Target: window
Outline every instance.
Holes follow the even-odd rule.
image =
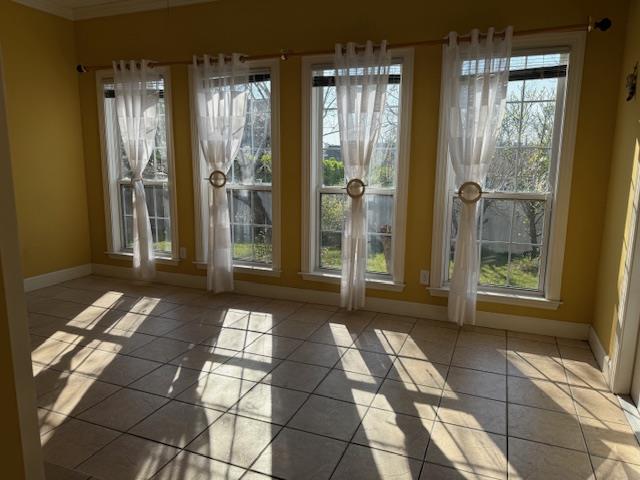
[[[573,140],[570,136],[575,128],[574,107],[581,54],[579,41],[574,46],[560,47],[519,48],[514,44],[511,63],[505,115],[501,126],[496,151],[484,187],[483,197],[479,203],[478,248],[480,263],[479,292],[499,294],[545,297],[559,300],[559,277],[563,260],[557,265],[549,259],[562,255],[566,225],[566,195],[559,199],[560,189],[569,188]],[[440,151],[439,180],[445,187],[436,193],[442,200],[436,200],[435,222],[442,222],[439,229],[444,237],[439,247],[435,230],[432,268],[438,273],[439,261],[441,268],[432,288],[447,287],[452,274],[458,221],[461,205],[446,152]]]
[[[233,247],[233,260],[235,268],[248,268],[254,271],[276,272],[279,268],[278,215],[278,149],[277,62],[250,62],[249,91],[245,128],[239,153],[227,173],[227,190]],[[206,264],[206,252],[209,212],[208,202],[209,172],[198,142],[197,129],[192,125],[195,169],[196,209],[198,220],[197,263]]]
[[[410,85],[412,61],[410,52],[394,52],[380,134],[372,157],[366,190],[368,237],[367,279],[401,285],[403,274],[403,262],[406,201],[406,185],[408,137],[404,132],[408,129]],[[310,89],[308,103],[309,133],[308,190],[305,194],[308,210],[306,248],[306,273],[327,278],[340,276],[342,234],[347,198],[345,190],[344,164],[342,160],[337,115],[336,94],[331,59],[310,58],[306,60],[305,71]]]
[[[115,255],[132,254],[133,246],[133,215],[131,173],[119,130],[116,107],[112,71],[103,71],[98,73],[99,108],[101,116],[101,137],[103,148],[103,170],[105,181],[105,200],[107,215],[109,253]],[[160,92],[159,109],[160,113],[155,148],[151,158],[143,173],[147,206],[149,214],[155,253],[159,259],[177,259],[177,232],[175,218],[175,194],[173,188],[173,152],[171,143],[170,100],[168,69],[157,69],[159,74],[157,81]]]

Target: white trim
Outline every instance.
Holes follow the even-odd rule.
[[[116,134],[112,126],[106,122],[103,88],[104,80],[113,76],[113,71],[109,69],[96,71],[96,92],[98,107],[99,132],[101,151],[101,161],[107,242],[107,250],[105,254],[112,258],[120,260],[132,260],[132,253],[120,249],[121,238],[120,211],[120,191],[117,187],[118,175],[113,170],[119,168],[119,158],[116,165],[109,165],[117,160],[110,155],[108,143],[108,138]],[[164,90],[166,140],[166,151],[169,168],[169,174],[167,184],[170,196],[170,217],[172,250],[170,256],[166,257],[156,252],[155,260],[159,264],[178,265],[180,260],[179,253],[179,235],[176,178],[175,171],[175,153],[173,135],[173,119],[171,70],[167,66],[154,68],[163,78]]]
[[[366,288],[369,289],[402,292],[406,285],[403,283],[394,283],[393,281],[380,279],[368,278],[366,281]],[[336,273],[322,272],[313,272],[311,273],[299,272],[303,279],[309,281],[315,281],[332,284],[339,285],[341,280],[340,274]]]
[[[6,110],[2,54],[0,50],[0,253],[2,264],[0,273],[4,287],[5,299],[7,318],[8,337],[15,387],[15,392],[11,391],[4,385],[4,395],[15,395],[22,453],[23,474],[26,480],[44,480],[43,458],[38,431],[38,422],[36,412],[36,395],[31,362],[31,348],[28,329],[25,298],[23,288],[20,248],[18,238],[18,227],[15,202],[7,114]]]
[[[251,264],[243,265],[234,265],[233,268],[234,273],[240,273],[254,275],[273,277],[281,277],[281,270],[275,270],[271,268],[267,267],[262,267],[258,265],[249,265]],[[207,264],[204,262],[195,261],[194,264],[198,270],[207,270]]]
[[[23,282],[25,292],[28,292],[60,283],[66,281],[86,276],[92,273],[92,264],[84,264],[77,266],[51,272],[35,276],[25,278]]]
[[[635,189],[631,211],[627,213],[628,225],[629,229],[625,234],[624,243],[627,247],[622,278],[616,283],[619,284],[616,322],[611,345],[611,387],[613,392],[624,394],[631,392],[637,353],[639,345],[640,317],[640,290],[640,185],[640,168],[635,167],[634,177],[630,180],[631,186]]]
[[[271,87],[270,95],[271,109],[271,144],[272,166],[272,180],[270,189],[272,201],[272,263],[269,269],[265,269],[258,265],[250,265],[234,263],[234,271],[247,271],[247,273],[254,273],[258,270],[270,270],[272,276],[279,276],[281,265],[281,160],[280,125],[280,59],[246,61],[251,69],[269,68]],[[205,255],[204,232],[202,221],[204,209],[208,207],[202,202],[204,194],[202,190],[201,151],[198,139],[197,127],[194,116],[195,112],[192,88],[192,74],[190,65],[188,71],[191,136],[192,164],[194,196],[195,239],[196,246],[195,255],[195,262],[198,266],[207,264],[203,260]]]
[[[170,0],[170,3],[166,0],[124,0],[114,1],[93,5],[70,7],[65,6],[53,0],[12,0],[17,3],[61,17],[71,20],[80,20],[154,10],[163,10],[169,7],[176,7],[202,3],[208,3],[217,1],[219,0]]]
[[[586,340],[588,338],[590,325],[585,323],[569,322],[530,317],[478,311],[476,324],[480,326],[547,335]],[[246,294],[255,296],[332,305],[337,306],[341,303],[339,293],[289,287],[237,280],[234,283],[236,293]],[[447,308],[442,306],[374,297],[367,297],[366,309],[371,311],[443,321],[447,321]],[[205,288],[206,277],[202,276],[162,272],[158,272],[156,282],[192,288]],[[93,264],[93,274],[129,279],[132,278],[131,268],[100,264]]]
[[[571,182],[575,142],[586,36],[586,32],[570,32],[568,33],[548,33],[516,37],[513,41],[513,52],[526,50],[559,47],[569,47],[570,57],[566,85],[566,91],[560,144],[558,154],[558,166],[549,231],[550,237],[546,244],[548,248],[546,266],[544,273],[544,296],[552,305],[561,303],[561,286],[571,190]],[[440,118],[438,144],[438,156],[435,187],[432,246],[431,255],[431,288],[438,289],[444,287],[444,274],[446,270],[446,258],[448,235],[447,209],[448,174],[448,161],[446,153],[446,133],[442,119],[443,111],[443,99],[441,90],[440,105]],[[509,303],[498,300],[497,294],[492,300],[500,303]]]
[[[501,292],[478,291],[476,299],[480,302],[504,304],[551,310],[557,310],[562,303],[561,301],[550,300],[540,296],[527,295],[523,293],[515,292]],[[443,297],[448,297],[450,288],[446,287],[434,288],[426,288],[432,296]]]
[[[156,253],[155,262],[156,264],[169,265],[175,266],[179,265],[181,260],[177,258],[167,257],[163,256],[159,256]],[[127,252],[104,252],[108,257],[112,259],[119,260],[132,261],[133,253]]]
[[[600,368],[605,378],[606,383],[610,385],[610,370],[611,364],[610,359],[602,345],[598,336],[594,328],[590,325],[589,332],[588,341],[589,345]]]
[[[154,282],[163,284],[193,288],[206,289],[206,276],[194,275],[160,271],[156,271]],[[92,266],[92,273],[96,275],[134,280],[132,267],[125,267],[103,264],[94,264]]]
[[[402,58],[402,76],[400,106],[397,170],[396,186],[394,192],[394,219],[392,243],[392,262],[390,281],[382,280],[372,277],[367,277],[367,288],[378,288],[383,285],[381,289],[399,291],[404,289],[407,210],[411,146],[414,62],[414,48],[409,48],[389,49],[389,53],[393,58]],[[316,265],[316,223],[315,214],[317,210],[315,190],[317,169],[313,164],[313,153],[317,148],[312,132],[315,125],[313,117],[314,110],[313,103],[312,72],[314,65],[332,64],[334,60],[333,54],[303,56],[301,63],[302,92],[301,93],[302,157],[301,202],[301,266],[303,279],[333,283],[334,274],[318,269]]]

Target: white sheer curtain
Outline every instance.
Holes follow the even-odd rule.
[[[340,43],[335,46],[335,81],[341,149],[346,181],[359,180],[366,182],[370,163],[380,130],[382,114],[385,104],[391,59],[386,49],[386,42],[382,42],[379,48],[374,48],[371,42],[367,42],[363,52],[357,53],[355,44],[349,42],[344,49]],[[342,236],[341,306],[349,310],[354,310],[364,306],[365,298],[365,280],[367,253],[366,195],[347,197],[346,216]]]
[[[216,293],[234,290],[233,279],[232,245],[226,185],[226,177],[240,148],[244,132],[249,84],[248,67],[241,59],[241,54],[233,54],[230,60],[221,54],[216,57],[204,56],[200,63],[194,58],[192,75],[193,85],[192,90],[200,148],[211,173],[216,172],[217,186],[209,184],[209,216],[207,258],[207,289]]]
[[[455,174],[456,188],[468,184],[462,196],[462,204],[454,255],[454,267],[450,287],[448,307],[449,319],[461,325],[465,323],[475,323],[476,298],[479,273],[478,247],[477,242],[478,202],[472,200],[482,194],[472,182],[482,186],[494,154],[498,135],[505,109],[511,51],[512,27],[507,27],[503,38],[496,38],[492,27],[483,39],[478,30],[472,30],[469,42],[459,43],[456,32],[449,33],[449,41],[443,48],[443,84],[449,157]]]
[[[147,281],[152,280],[155,275],[155,263],[153,241],[143,179],[143,173],[154,151],[159,115],[158,103],[160,95],[159,76],[153,72],[147,60],[139,61],[126,61],[113,62],[115,100],[120,134],[131,172],[133,211],[133,270],[136,278]]]

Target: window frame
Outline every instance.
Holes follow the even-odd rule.
[[[122,245],[122,221],[124,217],[120,188],[123,183],[118,174],[120,160],[113,152],[113,145],[108,141],[117,134],[113,125],[109,125],[106,120],[106,112],[104,102],[104,82],[113,78],[113,71],[109,69],[96,71],[96,85],[101,155],[104,204],[107,239],[107,250],[105,254],[114,259],[128,259],[133,257],[133,252]],[[170,197],[170,217],[172,249],[170,253],[154,251],[156,263],[176,265],[180,262],[179,250],[177,195],[175,176],[175,157],[173,133],[173,119],[171,70],[168,66],[160,67],[152,67],[163,78],[164,92],[167,162],[169,166],[169,175],[166,183]],[[144,185],[161,185],[165,183],[157,180],[144,180]]]
[[[552,156],[550,170],[555,168],[555,174],[550,174],[550,195],[544,194],[517,192],[505,194],[497,193],[486,193],[483,198],[502,198],[534,199],[545,198],[545,231],[549,234],[543,244],[546,262],[541,255],[540,272],[540,291],[502,287],[478,286],[478,301],[512,304],[547,309],[557,309],[561,304],[561,286],[571,190],[571,184],[586,35],[583,31],[564,33],[549,33],[517,37],[513,39],[513,54],[530,54],[552,49],[569,52],[569,63],[564,84],[564,111],[556,109],[556,120],[559,114],[563,116],[561,128],[555,129],[551,148],[557,148],[556,155]],[[443,99],[441,90],[437,170],[435,183],[433,229],[431,255],[431,283],[427,288],[434,296],[448,296],[447,276],[450,232],[450,187],[453,181],[451,167],[448,162],[446,146],[446,132],[443,121]]]
[[[321,110],[315,107],[312,80],[314,70],[321,66],[333,68],[334,55],[313,55],[303,57],[301,62],[302,116],[303,139],[302,144],[302,209],[301,236],[302,242],[301,275],[304,280],[340,284],[341,272],[319,268],[318,228],[320,212],[319,192],[317,179],[321,171],[321,163],[314,160],[321,148],[313,132],[319,121],[313,115],[319,115]],[[393,60],[400,60],[402,64],[402,76],[398,133],[397,173],[395,190],[391,195],[395,196],[392,247],[392,266],[390,274],[366,273],[366,287],[379,290],[402,291],[405,286],[404,279],[407,211],[412,109],[413,103],[413,80],[414,48],[388,49]],[[323,193],[344,193],[344,188],[338,186],[320,187]],[[387,189],[368,188],[368,192],[388,194]]]
[[[272,238],[272,265],[233,260],[233,271],[269,276],[280,276],[281,270],[281,255],[280,204],[281,200],[280,187],[280,59],[266,59],[262,60],[251,60],[245,61],[251,70],[269,69],[271,88],[270,94],[271,110],[271,119],[270,124],[271,132],[272,178],[271,184],[272,214],[271,224]],[[206,228],[203,224],[203,209],[208,207],[203,201],[203,197],[206,192],[200,168],[201,164],[201,154],[195,117],[192,91],[189,95],[194,197],[195,233],[196,252],[194,264],[201,269],[206,269],[205,252],[206,247],[205,238]],[[244,185],[241,190],[256,191],[269,191],[263,185]],[[191,91],[192,77],[192,66],[189,66],[189,88]],[[233,194],[233,185],[227,184],[227,191]]]

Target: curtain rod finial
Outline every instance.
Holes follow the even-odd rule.
[[[85,73],[88,71],[85,65],[81,64],[77,64],[76,67],[76,71],[79,73]]]
[[[606,17],[603,18],[594,22],[592,17],[589,17],[588,31],[590,32],[594,30],[607,31],[612,26],[612,22],[610,18]]]

